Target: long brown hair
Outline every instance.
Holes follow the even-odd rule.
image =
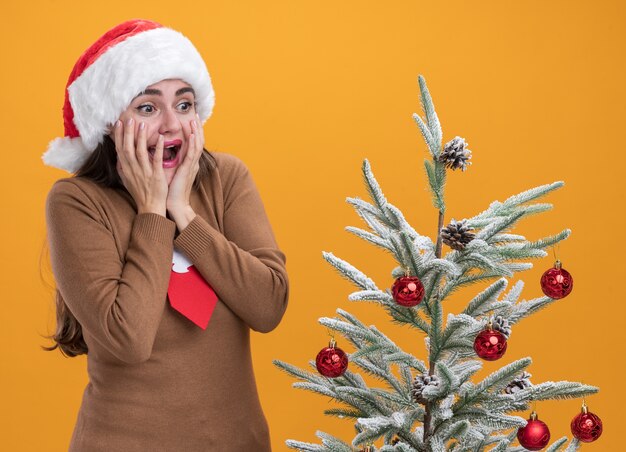
[[[73,357],[88,353],[88,348],[83,337],[81,325],[71,312],[62,297],[57,288],[55,292],[56,316],[57,326],[54,335],[44,337],[54,340],[55,344],[49,347],[41,346],[44,351],[52,351],[58,348],[62,354],[68,357]],[[102,143],[95,149],[87,160],[75,173],[75,177],[83,177],[91,180],[102,186],[112,188],[125,189],[116,168],[117,156],[113,140],[106,134]],[[202,180],[210,174],[216,167],[215,157],[206,148],[199,159],[199,169],[193,187],[198,188]]]

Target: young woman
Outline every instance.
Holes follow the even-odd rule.
[[[269,430],[258,398],[250,353],[249,329],[266,333],[276,328],[286,309],[289,289],[285,255],[279,250],[256,186],[245,164],[234,155],[205,152],[202,125],[213,111],[214,93],[206,66],[192,43],[180,33],[150,21],[134,20],[119,25],[106,33],[79,58],[68,81],[64,109],[65,137],[53,140],[43,157],[44,163],[75,174],[55,183],[47,198],[46,217],[52,267],[57,286],[57,327],[54,346],[68,356],[87,354],[88,382],[68,450],[77,452],[146,451],[270,451]]]

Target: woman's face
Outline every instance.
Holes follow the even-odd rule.
[[[128,107],[119,117],[125,129],[129,118],[134,118],[134,135],[136,148],[140,123],[144,122],[146,130],[146,143],[150,158],[154,152],[159,134],[164,135],[163,168],[169,185],[186,154],[187,146],[187,139],[191,132],[190,122],[196,119],[195,100],[195,93],[190,85],[179,79],[166,79],[149,86],[141,93],[133,99]]]

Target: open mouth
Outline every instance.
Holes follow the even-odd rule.
[[[181,148],[182,144],[182,140],[174,140],[172,141],[167,141],[164,143],[163,154],[163,162],[171,161],[175,160],[177,155]],[[156,146],[150,146],[148,149],[149,154],[153,157],[156,150]]]

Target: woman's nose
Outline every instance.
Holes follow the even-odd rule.
[[[172,110],[167,109],[163,111],[161,118],[161,123],[159,127],[159,133],[163,135],[170,134],[174,133],[179,131],[181,127],[181,123],[177,117],[176,112]]]

